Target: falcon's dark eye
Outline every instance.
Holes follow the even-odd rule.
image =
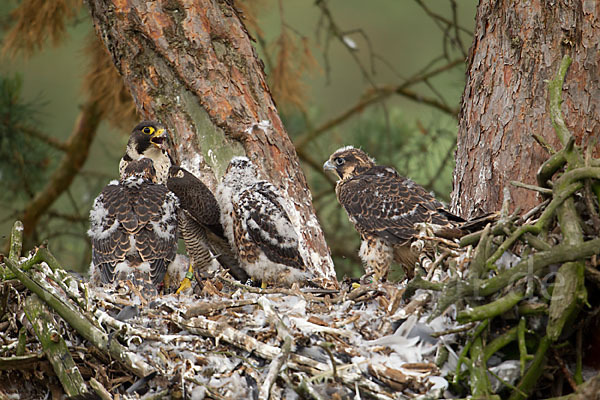
[[[150,134],[154,132],[154,129],[151,127],[144,127],[142,131],[146,134]]]
[[[339,166],[343,165],[345,162],[344,158],[338,157],[334,159],[335,164]]]

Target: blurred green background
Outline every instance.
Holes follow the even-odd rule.
[[[401,173],[434,191],[439,199],[447,202],[451,189],[457,118],[450,110],[458,110],[465,79],[463,62],[471,40],[477,0],[462,1],[332,0],[328,2],[253,0],[235,2],[248,15],[247,24],[266,67],[272,89],[288,131],[295,143],[302,140],[308,133],[334,119],[381,88],[401,85],[423,71],[430,71],[458,60],[452,68],[409,88],[416,96],[391,95],[363,109],[304,145],[298,150],[314,197],[313,201],[333,254],[338,275],[360,276],[362,271],[357,257],[359,238],[335,198],[332,182],[318,168],[336,148],[350,144],[361,147],[382,164],[393,165]],[[65,140],[72,131],[85,96],[81,86],[90,61],[84,50],[93,28],[85,5],[67,23],[67,36],[55,47],[48,41],[30,56],[19,53],[14,57],[6,51],[1,54],[2,103],[0,107],[2,157],[0,175],[5,190],[1,193],[0,230],[4,252],[12,224],[34,192],[40,188],[62,156],[60,152],[35,141],[11,134],[9,120],[23,121],[49,137]],[[102,121],[83,170],[38,224],[35,235],[38,243],[47,240],[51,250],[67,268],[86,272],[90,259],[89,242],[85,233],[88,227],[87,216],[94,198],[105,184],[118,177],[118,161],[124,150],[129,131]],[[26,0],[0,2],[1,44],[15,22],[10,13],[24,4]],[[29,168],[25,180],[15,172],[11,157],[20,158]],[[442,107],[424,104],[421,99],[435,99]],[[462,31],[446,22],[459,21]],[[68,4],[68,0],[47,0]]]

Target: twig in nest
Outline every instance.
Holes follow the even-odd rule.
[[[227,400],[227,398],[220,395],[219,394],[216,390],[202,382],[198,380],[193,377],[187,376],[185,376],[185,380],[186,380],[200,386],[204,387],[207,391],[210,397],[211,397],[217,400]]]
[[[551,195],[553,191],[552,190],[552,189],[545,188],[534,185],[527,184],[517,181],[510,181],[510,184],[514,186],[523,188],[545,194]]]
[[[597,234],[600,229],[600,217],[596,208],[596,204],[593,199],[595,197],[592,191],[592,184],[590,180],[586,180],[584,186],[583,197],[587,208],[590,214],[590,218],[594,229]]]
[[[220,275],[217,277],[223,282],[231,286],[239,288],[250,293],[261,294],[283,294],[295,296],[302,296],[305,300],[309,301],[328,302],[328,299],[315,296],[300,289],[280,288],[269,288],[263,289],[245,285],[241,283]],[[333,291],[330,293],[335,293],[338,291]]]
[[[440,264],[448,257],[451,255],[451,254],[450,250],[446,249],[442,254],[438,256],[434,262],[430,265],[427,275],[427,280],[431,280],[435,271]]]
[[[537,143],[543,148],[551,155],[555,154],[557,152],[556,151],[541,135],[537,134],[532,134],[532,136]]]
[[[465,325],[459,327],[446,330],[432,333],[429,335],[435,338],[451,334],[458,333],[471,330],[474,326],[475,327],[476,323],[472,322]]]
[[[425,304],[429,302],[432,296],[429,292],[423,292],[417,296],[412,299],[406,306],[399,310],[394,314],[394,319],[398,320],[406,318],[411,315],[415,314],[417,310],[421,308]]]
[[[564,375],[567,380],[573,391],[577,391],[577,385],[571,373],[570,373],[561,357],[560,357],[556,351],[553,351],[553,355],[561,371]]]
[[[325,350],[329,357],[332,365],[333,375],[333,376],[336,381],[340,381],[340,378],[338,377],[337,370],[337,366],[332,352],[331,351],[331,347],[335,348],[335,347],[332,343],[328,342],[322,342],[318,345]]]
[[[92,377],[89,382],[89,383],[91,387],[101,400],[112,400],[113,398],[112,396],[101,383]]]
[[[243,307],[244,306],[257,304],[257,301],[252,299],[240,299],[238,300],[221,300],[218,302],[202,302],[196,303],[190,306],[185,313],[185,317],[188,318],[194,317],[200,315],[208,314],[220,311],[227,308]]]
[[[360,318],[360,316],[359,314],[355,314],[350,317],[344,320],[337,322],[336,321],[333,325],[333,328],[340,328],[344,326],[354,322]]]
[[[138,296],[142,304],[142,307],[146,307],[147,303],[148,303],[140,291],[130,280],[127,280],[124,282],[135,295]]]
[[[537,205],[521,216],[521,220],[523,223],[527,222],[529,218],[536,214],[542,209],[546,207],[550,202],[550,199],[547,199]]]

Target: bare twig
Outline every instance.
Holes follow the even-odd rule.
[[[17,129],[32,137],[33,137],[54,148],[63,152],[69,151],[67,144],[60,141],[53,137],[44,134],[32,128],[27,126],[19,125]]]
[[[411,86],[424,81],[443,72],[451,69],[464,62],[462,59],[455,59],[440,67],[426,73],[422,73],[415,75],[399,86],[393,87],[381,88],[375,92],[371,91],[364,96],[360,101],[339,115],[321,125],[313,130],[302,135],[295,140],[295,145],[297,149],[302,149],[310,142],[329,130],[341,124],[357,113],[361,112],[366,108],[372,105],[380,102],[392,95],[397,91],[401,91]]]

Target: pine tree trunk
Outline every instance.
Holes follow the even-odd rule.
[[[125,2],[114,0],[87,0],[97,32],[104,42],[133,97],[139,112],[146,118],[161,121],[170,129],[178,161],[197,175],[210,187],[214,188],[232,156],[245,154],[258,164],[267,178],[280,187],[294,205],[290,216],[301,233],[301,253],[306,263],[324,277],[335,278],[332,261],[313,207],[309,190],[293,146],[282,124],[267,85],[261,62],[251,44],[251,40],[237,12],[229,1],[191,0],[172,0],[156,1],[132,0]]]
[[[565,0],[549,1],[534,0],[525,2],[504,0],[481,0],[476,17],[476,32],[467,65],[467,81],[461,105],[452,208],[454,212],[464,217],[472,217],[483,212],[500,210],[503,188],[508,185],[513,202],[511,206],[527,210],[539,202],[536,193],[509,185],[512,180],[535,184],[536,172],[549,155],[533,138],[533,134],[538,134],[554,147],[560,148],[547,111],[547,81],[555,75],[564,53],[574,58],[565,80],[562,109],[566,123],[579,144],[586,146],[590,138],[598,138],[600,131],[600,2],[594,0],[572,1]]]

